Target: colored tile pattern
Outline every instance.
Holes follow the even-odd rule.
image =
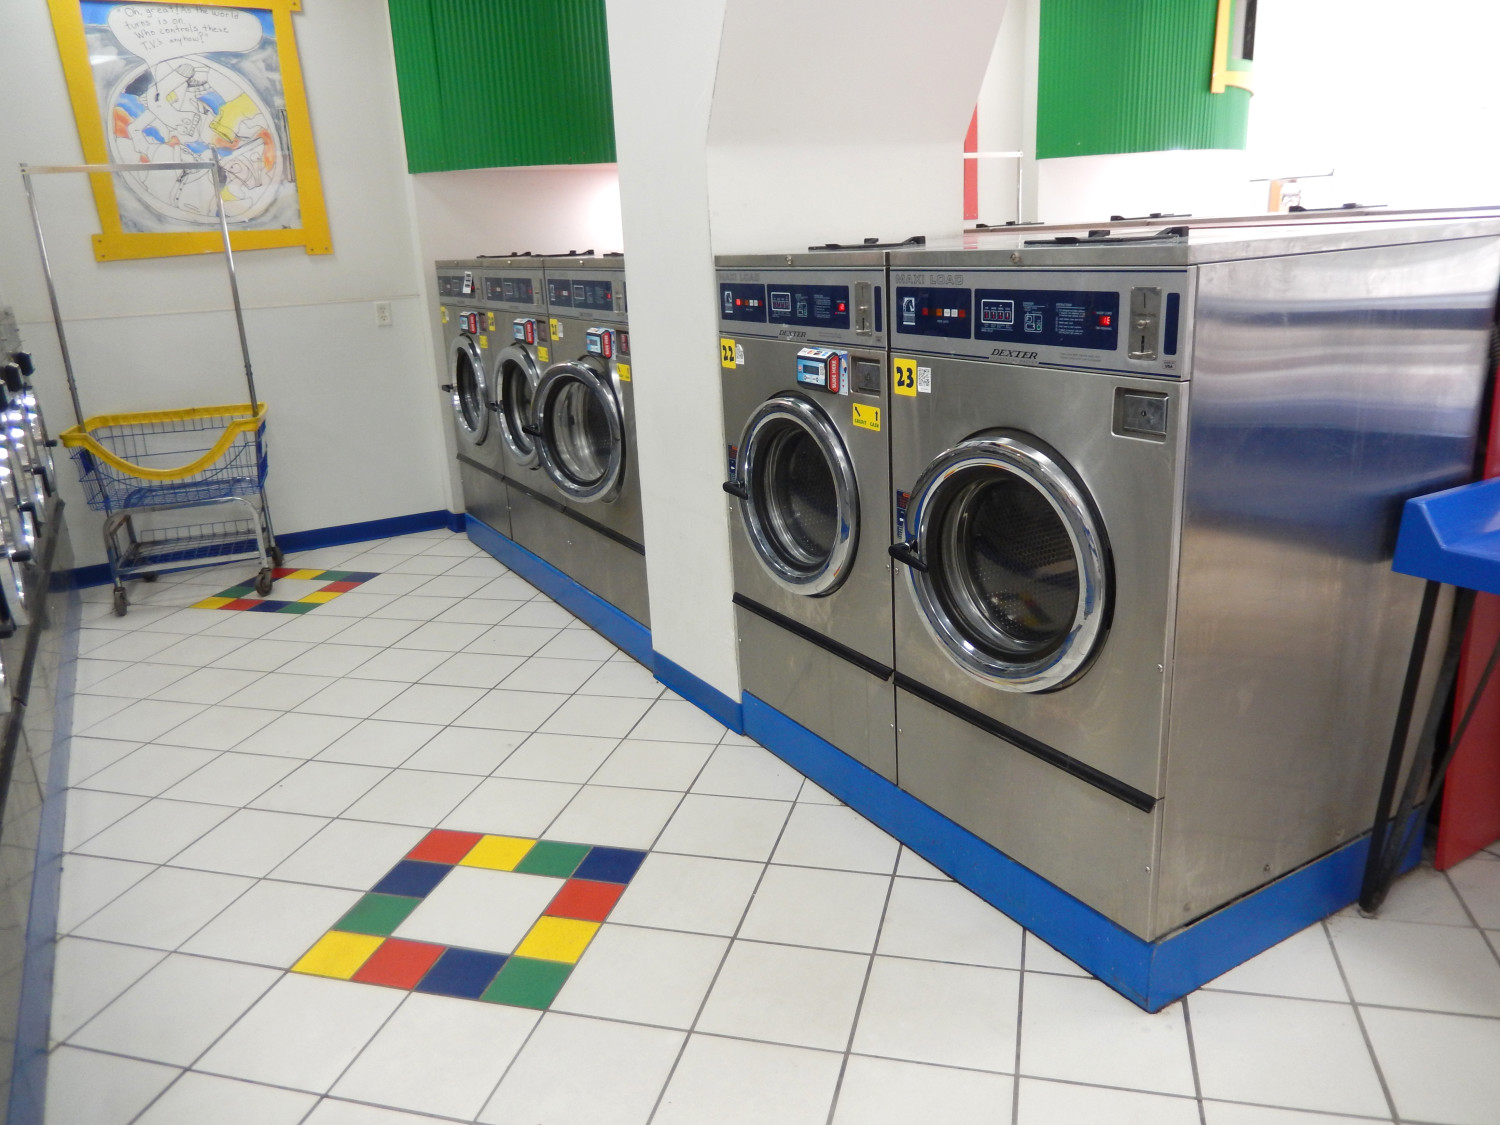
[[[282,567],[272,571],[274,579],[321,583],[316,589],[295,600],[257,597],[253,580],[230,588],[194,604],[191,608],[233,610],[247,610],[260,612],[307,613],[378,576],[377,572],[364,572]]]
[[[646,852],[620,848],[433,829],[292,966],[294,972],[533,1009],[547,1009],[645,858]],[[567,879],[512,953],[506,954],[414,941],[390,935],[458,865]]]

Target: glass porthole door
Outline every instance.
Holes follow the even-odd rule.
[[[624,425],[620,405],[604,366],[590,359],[553,364],[538,383],[533,400],[534,426],[527,432],[536,439],[537,454],[550,479],[569,497],[582,501],[610,502],[619,494],[624,474]]]
[[[798,394],[784,394],[763,402],[749,417],[741,437],[733,491],[742,497],[741,516],[751,545],[770,577],[785,589],[808,596],[826,595],[841,586],[852,569],[859,532],[859,497],[852,463],[838,430],[818,407]]]
[[[540,373],[530,352],[519,344],[510,344],[499,352],[494,367],[494,381],[496,393],[496,419],[503,440],[522,469],[537,466],[539,458],[535,440],[525,430],[530,424],[535,393],[540,379]]]
[[[914,488],[907,509],[908,541],[891,549],[894,557],[907,564],[912,591],[930,630],[964,669],[1002,689],[1027,692],[1054,691],[1084,674],[1107,634],[1111,594],[1109,550],[1101,520],[1081,483],[1055,452],[1029,435],[1001,431],[968,440],[947,450],[931,463]]]
[[[481,353],[474,340],[466,335],[460,335],[454,340],[450,354],[450,365],[452,405],[458,432],[469,444],[477,446],[483,443],[489,432],[489,402],[488,385]]]

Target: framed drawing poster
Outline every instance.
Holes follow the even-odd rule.
[[[221,248],[217,203],[223,202],[235,250],[303,245],[310,254],[332,252],[291,19],[302,0],[223,0],[215,6],[179,0],[133,3],[116,0],[48,0],[85,160],[89,163],[138,164],[196,162],[203,170],[105,174],[91,177],[102,233],[94,237],[95,256],[100,261],[214,252]],[[217,201],[211,164],[218,162],[226,184]]]

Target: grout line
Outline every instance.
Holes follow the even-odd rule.
[[[1021,1072],[1021,1060],[1024,1006],[1024,996],[1026,980],[1026,962],[1027,944],[1031,934],[1022,927],[1021,932],[1021,947],[1018,970],[1018,987],[1015,1046],[1012,1076],[1011,1125],[1019,1125],[1019,1107]]]
[[[1182,1010],[1194,1090],[1194,1094],[1200,1125],[1206,1125],[1205,1108],[1189,1006],[1189,997],[1184,996],[1181,1001]]]
[[[1374,1069],[1393,1122],[1400,1125],[1401,1119],[1392,1094],[1364,1020],[1359,1004],[1354,995],[1330,928],[1326,919],[1318,924],[1321,928],[1332,954]]]
[[[1450,869],[1441,873],[1460,904],[1471,925],[1478,931],[1481,938],[1489,948],[1493,957],[1500,963],[1500,951],[1484,928],[1478,921],[1464,896],[1453,881]]]
[[[887,885],[880,918],[868,955],[864,974],[841,1060],[826,1120],[826,1125],[833,1125],[840,1097],[870,980],[876,955],[886,920],[895,884],[895,869],[899,865],[900,851],[898,846],[897,856],[887,877]]]

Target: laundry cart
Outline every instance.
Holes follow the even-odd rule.
[[[281,561],[264,486],[268,467],[265,425],[267,407],[256,394],[227,222],[222,206],[223,172],[217,163],[209,164],[219,202],[218,218],[249,399],[247,403],[84,416],[31,178],[53,173],[203,172],[201,163],[163,163],[146,165],[21,166],[77,424],[58,435],[76,463],[88,506],[104,513],[103,538],[114,589],[114,613],[123,617],[129,604],[124,582],[133,577],[152,582],[160,573],[253,560],[259,564],[254,586],[262,598],[270,593]]]

